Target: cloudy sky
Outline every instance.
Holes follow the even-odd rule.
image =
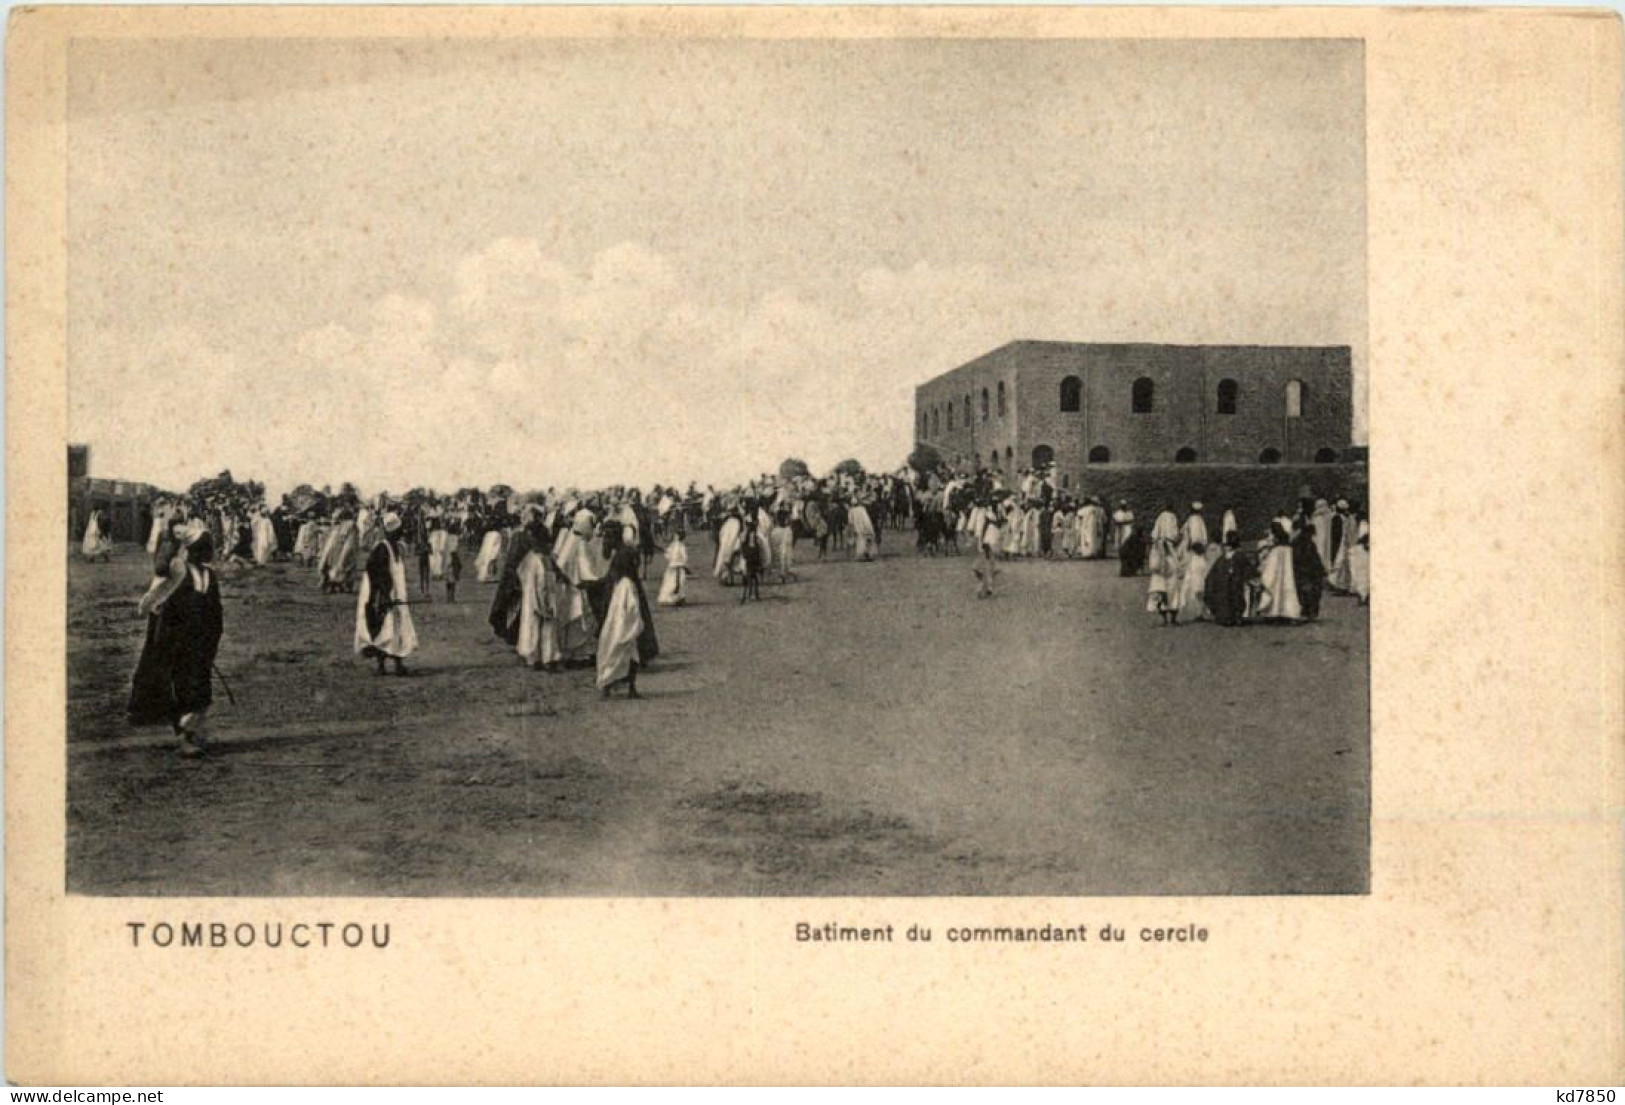
[[[910,449],[914,385],[1011,339],[1350,344],[1356,353],[1356,437],[1362,437],[1366,326],[1362,58],[1357,42],[714,41],[588,40],[501,42],[75,41],[70,56],[70,435],[91,444],[93,473],[181,486],[226,467],[276,488],[350,480],[369,490],[508,482],[520,487],[743,477],[797,454],[822,469],[847,456],[893,467]]]

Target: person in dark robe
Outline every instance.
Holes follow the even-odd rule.
[[[533,507],[527,507],[523,512],[524,524],[510,540],[488,617],[488,622],[494,634],[511,646],[516,646],[519,638],[523,587],[518,571],[525,558],[534,548],[547,553],[552,546],[541,511]]]
[[[275,550],[281,560],[291,557],[295,533],[290,518],[290,511],[286,496],[281,503],[270,515],[275,539]]]
[[[207,529],[198,528],[168,564],[155,566],[155,573],[164,576],[164,586],[149,591],[141,606],[147,615],[146,637],[133,679],[126,715],[131,725],[140,726],[168,723],[180,741],[181,755],[191,758],[205,753],[203,725],[212,702],[212,673],[223,631],[223,614],[217,574],[210,566],[213,559],[213,537]]]
[[[1147,555],[1146,541],[1138,526],[1131,524],[1119,544],[1120,576],[1127,577],[1138,576],[1144,567]]]
[[[1294,579],[1303,618],[1310,621],[1318,619],[1326,570],[1315,542],[1315,526],[1305,519],[1291,538]]]
[[[1255,573],[1252,563],[1240,548],[1239,535],[1233,532],[1225,536],[1221,556],[1209,568],[1204,587],[1204,594],[1206,605],[1216,624],[1230,627],[1244,625],[1247,604],[1248,583]]]

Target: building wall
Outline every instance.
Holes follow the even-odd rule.
[[[1018,342],[1006,345],[918,387],[916,398],[916,432],[956,464],[985,459],[990,446],[1010,451],[1010,470],[1032,466],[1035,448],[1048,447],[1066,484],[1074,486],[1091,466],[1089,452],[1099,445],[1109,449],[1111,464],[1170,464],[1186,448],[1203,464],[1258,464],[1265,449],[1278,450],[1280,463],[1311,463],[1323,448],[1346,460],[1352,429],[1352,369],[1348,347],[1195,346]],[[1001,420],[994,401],[987,423],[981,420],[980,391],[1002,380],[1007,388],[1007,414]],[[1069,376],[1079,379],[1082,400],[1074,413],[1061,410],[1061,385]],[[1132,398],[1135,381],[1144,378],[1153,384],[1152,410],[1135,413]],[[1218,386],[1226,378],[1237,382],[1235,414],[1218,412]],[[1286,417],[1286,387],[1294,379],[1302,385],[1301,416]],[[962,425],[965,395],[972,396],[972,427]],[[945,403],[956,402],[954,430],[947,430]],[[941,429],[933,433],[929,411],[937,410]],[[919,434],[921,412],[927,412],[926,433]]]

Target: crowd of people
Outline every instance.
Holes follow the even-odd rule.
[[[1146,608],[1170,626],[1208,619],[1222,626],[1315,620],[1326,591],[1369,599],[1368,524],[1353,503],[1308,499],[1271,520],[1265,537],[1246,546],[1232,510],[1221,510],[1214,541],[1203,502],[1192,502],[1183,517],[1167,504],[1144,531],[1129,506],[1058,489],[1053,468],[1024,470],[1008,483],[998,472],[912,471],[872,474],[847,466],[820,478],[804,471],[769,474],[725,490],[660,486],[492,494],[320,495],[271,507],[233,492],[167,497],[156,504],[148,545],[154,572],[139,606],[148,628],[127,711],[133,724],[170,723],[185,755],[201,755],[222,622],[217,560],[237,571],[284,560],[309,571],[323,594],[354,596],[354,651],[383,674],[408,675],[407,661],[420,647],[411,607],[431,601],[435,583],[455,603],[466,554],[477,581],[495,585],[487,619],[491,631],[527,668],[546,673],[592,668],[603,698],[619,688],[638,699],[638,673],[660,654],[653,612],[644,587],[657,556],[664,554],[664,570],[655,605],[673,609],[687,603],[690,530],[704,527],[712,541],[711,574],[745,603],[760,598],[763,582],[795,582],[798,543],[808,541],[816,559],[875,560],[885,534],[913,528],[917,556],[972,554],[978,597],[991,597],[1001,564],[1016,560],[1118,560],[1122,576],[1148,575]],[[106,560],[111,549],[104,522],[92,511],[81,549],[87,558]]]

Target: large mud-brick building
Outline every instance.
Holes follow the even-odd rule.
[[[1078,487],[1089,469],[1102,466],[1319,464],[1352,460],[1352,367],[1349,347],[1126,344],[1014,341],[932,379],[916,388],[915,436],[956,466],[996,468],[1008,474],[1053,461],[1064,485]]]

